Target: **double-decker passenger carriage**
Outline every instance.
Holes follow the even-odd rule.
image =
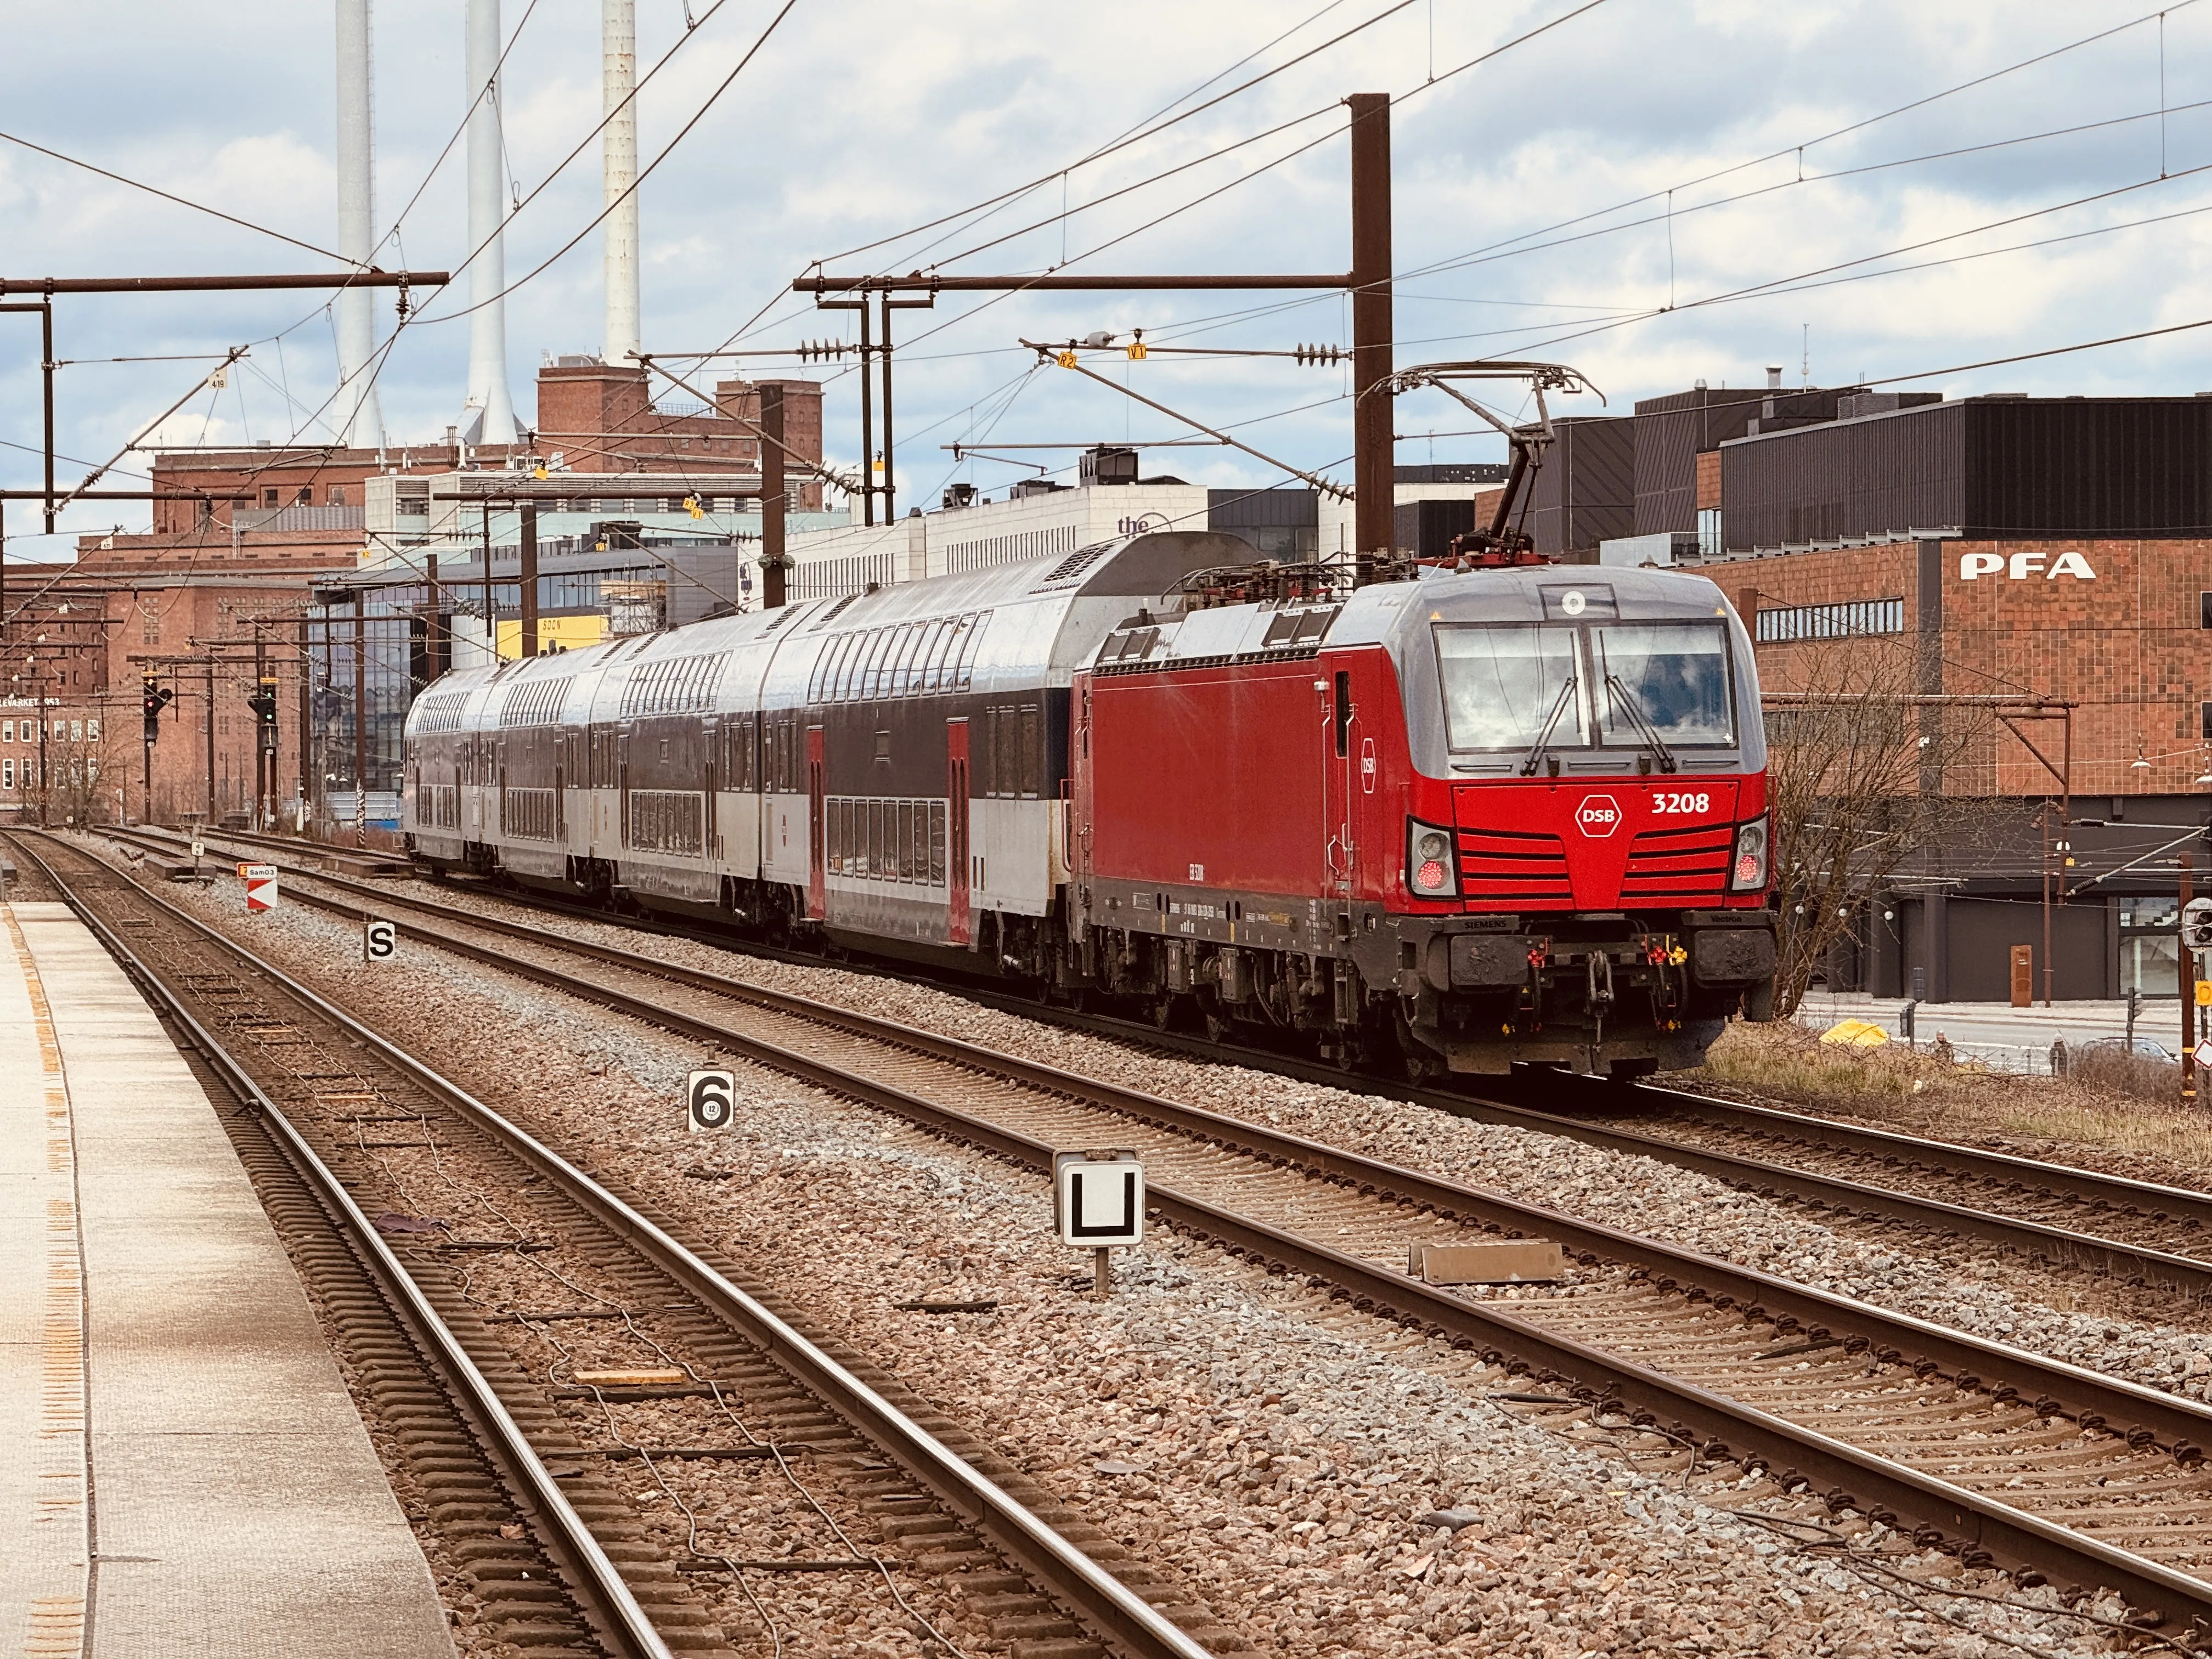
[[[1712,584],[1682,573],[1538,567],[1413,574],[1350,588],[1348,573],[1252,564],[1244,543],[1212,532],[1153,532],[1036,560],[724,619],[446,678],[418,699],[407,724],[406,826],[422,860],[587,898],[697,916],[781,941],[904,957],[1279,1042],[1287,1034],[1346,1063],[1405,1066],[1419,1075],[1540,1062],[1619,1076],[1694,1060],[1735,1008],[1765,1015],[1774,967],[1762,738],[1748,640]]]

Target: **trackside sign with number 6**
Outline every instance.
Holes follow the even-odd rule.
[[[733,1117],[735,1074],[726,1070],[704,1070],[690,1073],[687,1088],[687,1127],[692,1133],[727,1128]]]

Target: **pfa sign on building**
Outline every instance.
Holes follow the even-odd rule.
[[[1138,1245],[1142,1241],[1146,1201],[1145,1174],[1135,1151],[1057,1152],[1054,1161],[1054,1219],[1060,1241],[1069,1247],[1101,1249]]]
[[[363,947],[364,961],[372,965],[391,963],[396,957],[398,934],[396,923],[387,919],[370,918],[364,922]]]
[[[690,1073],[687,1086],[687,1127],[692,1133],[708,1132],[728,1127],[733,1117],[735,1074],[728,1070],[702,1070]]]
[[[269,863],[242,866],[245,885],[246,909],[250,915],[271,910],[278,901],[278,867]]]

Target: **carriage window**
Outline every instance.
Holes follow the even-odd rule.
[[[857,695],[857,685],[868,649],[875,636],[872,634],[860,633],[850,637],[847,653],[841,659],[836,673],[836,685],[827,700],[834,702],[847,701]]]
[[[1593,699],[1600,713],[1600,741],[1609,745],[1635,745],[1644,741],[1640,726],[1648,726],[1663,743],[1688,746],[1731,746],[1735,740],[1727,635],[1719,623],[1608,623],[1590,629],[1594,669]]]
[[[1435,630],[1449,744],[1453,750],[1529,750],[1548,726],[1552,748],[1589,743],[1584,698],[1578,689],[1577,630],[1570,626],[1509,624],[1445,627]],[[1564,696],[1566,706],[1552,720]]]
[[[934,692],[944,685],[944,667],[947,644],[955,634],[957,623],[947,618],[933,624],[925,655],[921,658],[920,690]]]
[[[902,643],[898,656],[893,680],[888,688],[889,695],[901,696],[910,695],[916,688],[915,665],[928,632],[927,624],[915,623],[907,625],[902,631]]]
[[[1017,792],[1028,798],[1035,799],[1038,793],[1045,766],[1043,730],[1041,708],[1036,704],[1024,704],[1020,710],[1020,777]]]
[[[987,611],[963,618],[963,635],[958,651],[957,675],[953,690],[966,690],[970,686],[974,665],[983,630],[992,614]]]
[[[875,636],[861,679],[858,695],[864,700],[872,700],[884,696],[889,677],[890,665],[896,653],[901,631],[894,627],[878,631]]]

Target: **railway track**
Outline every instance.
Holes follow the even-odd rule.
[[[955,1431],[917,1420],[888,1379],[833,1356],[712,1260],[358,1020],[100,860],[53,838],[17,833],[17,855],[76,909],[247,1112],[226,1115],[281,1224],[303,1234],[295,1249],[404,1457],[404,1479],[426,1494],[430,1521],[464,1565],[495,1637],[523,1651],[596,1649],[623,1656],[726,1653],[783,1640],[780,1585],[817,1587],[829,1572],[849,1595],[889,1602],[927,1652],[998,1651],[1201,1659],[1209,1650],[1138,1593],[1177,1601],[1139,1567],[1119,1579],[1096,1556],[1121,1553],[1102,1539],[1087,1550],[963,1455]],[[806,1508],[773,1540],[711,1537],[690,1471],[703,1464],[751,1472]],[[365,1274],[404,1330],[375,1330]],[[943,1628],[948,1607],[964,1626],[964,1647]],[[687,1530],[658,1506],[663,1497],[690,1521]],[[1226,1638],[1201,1609],[1177,1608]]]
[[[1452,1090],[1410,1088],[1359,1079],[1332,1067],[969,988],[963,993],[1003,1010],[1184,1055],[1232,1065],[1263,1066],[1319,1085],[1382,1095],[1477,1121],[1566,1138],[1625,1155],[1651,1158],[1770,1199],[1785,1198],[1840,1219],[1859,1218],[1892,1222],[1945,1237],[1969,1237],[2014,1253],[2031,1267],[2077,1269],[2132,1288],[2175,1291],[2199,1301],[2212,1297],[2212,1194],[1648,1085],[1630,1091],[1638,1110],[1654,1106],[1686,1120],[1692,1139],[1678,1139],[1621,1125],[1619,1090],[1556,1079],[1589,1107],[1587,1113],[1552,1112]],[[538,930],[486,919],[295,862],[289,867],[346,893],[522,939],[543,937]],[[300,845],[273,837],[230,837],[241,842],[300,855]],[[617,919],[555,904],[554,910],[609,926]],[[770,957],[819,965],[812,957],[764,951]],[[149,836],[148,845],[174,845]]]
[[[1168,1220],[1322,1285],[1367,1310],[1447,1338],[1617,1417],[1753,1468],[1975,1561],[1995,1559],[2075,1594],[2104,1585],[2160,1617],[2212,1629],[2212,1410],[2184,1400],[1673,1247],[1241,1121],[634,953],[374,890],[378,912],[412,911],[402,931],[431,945],[692,1037],[1040,1170],[1057,1146],[1137,1145],[1146,1152],[1154,1207]],[[1580,1265],[1561,1291],[1504,1303],[1458,1295],[1408,1276],[1407,1249],[1503,1234],[1555,1239]],[[366,912],[344,898],[301,892],[308,902],[354,918]]]

